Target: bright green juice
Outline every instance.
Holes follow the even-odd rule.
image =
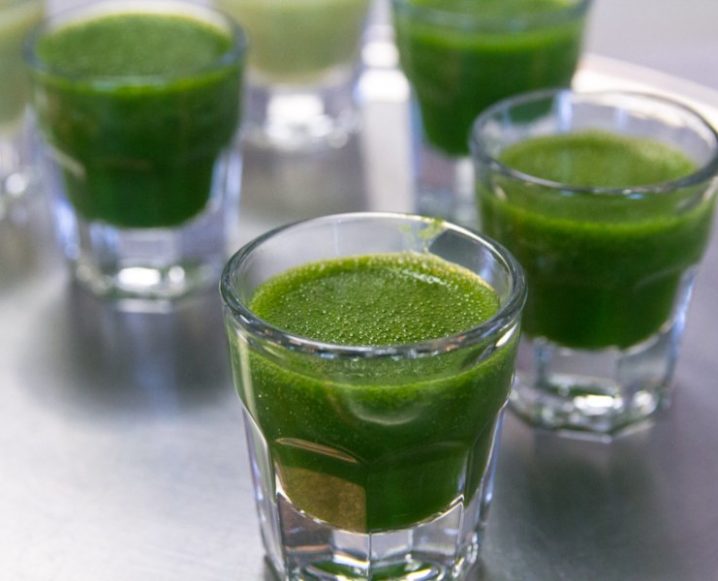
[[[61,166],[70,201],[84,219],[130,228],[170,227],[180,224],[199,214],[209,200],[215,163],[222,150],[230,144],[238,123],[241,64],[232,54],[234,41],[227,30],[187,16],[140,12],[96,17],[63,26],[39,39],[36,51],[41,64],[35,66],[36,89],[35,102],[40,122]]]
[[[493,186],[504,193],[498,197],[479,185],[479,199],[483,232],[503,242],[515,255],[526,271],[530,295],[523,316],[523,330],[527,335],[546,338],[565,346],[588,349],[611,347],[627,348],[656,333],[670,316],[683,273],[700,260],[709,238],[714,201],[687,187],[671,193],[650,193],[636,199],[622,195],[579,194],[565,196],[546,188],[521,186],[514,180],[497,177]],[[653,141],[594,131],[528,139],[506,149],[499,158],[506,165],[530,175],[579,187],[629,188],[665,182],[688,176],[697,168],[681,151]]]
[[[262,80],[278,83],[306,84],[316,81],[333,70],[351,66],[357,56],[363,25],[369,6],[369,0],[218,0],[218,4],[237,19],[247,31],[251,45],[249,62],[252,69]]]
[[[559,14],[573,4],[563,0],[411,0],[408,5],[424,8],[435,8],[458,18],[459,24],[444,24],[416,16],[408,9],[395,9],[394,18],[401,63],[416,95],[427,139],[433,146],[450,155],[469,155],[468,142],[471,124],[481,111],[503,98],[538,88],[568,86],[579,58],[584,20],[582,12],[569,20]]]
[[[263,348],[255,342],[248,355],[231,332],[234,370],[243,401],[267,441],[282,487],[294,504],[311,515],[346,530],[373,532],[407,527],[445,511],[463,495],[470,501],[487,467],[493,426],[508,394],[513,367],[514,343],[486,355],[482,344],[431,357],[336,360]],[[456,334],[481,324],[498,311],[497,293],[475,274],[436,258],[407,252],[353,257],[312,263],[286,272],[262,284],[251,299],[250,309],[263,319],[288,332],[335,344],[376,346],[409,343]],[[487,358],[476,361],[482,352]]]
[[[29,92],[27,75],[22,57],[22,44],[29,30],[41,20],[43,12],[43,2],[35,0],[16,1],[0,0],[0,83],[0,133],[7,129],[14,129],[20,119],[25,108]]]

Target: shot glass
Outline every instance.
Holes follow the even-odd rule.
[[[357,127],[358,116],[355,98],[355,87],[359,69],[359,53],[364,26],[371,0],[215,0],[217,5],[236,18],[246,30],[251,46],[248,62],[248,78],[243,131],[245,140],[253,145],[283,151],[310,150],[343,146]]]
[[[234,225],[238,204],[240,162],[234,142],[238,123],[245,40],[242,31],[230,18],[210,8],[174,0],[157,1],[101,1],[66,11],[48,18],[29,41],[26,56],[33,82],[33,100],[38,122],[44,136],[48,185],[56,200],[56,213],[60,242],[78,280],[96,294],[116,299],[157,300],[174,299],[217,282],[226,258],[225,229]]]
[[[695,274],[709,238],[715,202],[718,143],[716,132],[697,112],[669,99],[648,94],[609,92],[580,94],[566,90],[532,93],[503,101],[485,112],[474,124],[472,141],[482,231],[506,244],[526,270],[529,292],[511,407],[520,415],[539,426],[610,436],[670,405],[671,383]]]
[[[281,579],[459,579],[476,561],[491,498],[497,445],[503,409],[510,389],[525,288],[521,267],[502,247],[470,231],[439,220],[410,215],[361,213],[321,217],[271,231],[242,248],[229,262],[222,276],[221,287],[235,383],[242,401],[261,532],[268,558]],[[257,288],[287,269],[337,258],[408,252],[436,257],[480,275],[498,293],[498,311],[486,322],[455,335],[420,342],[380,346],[331,344],[285,332],[257,316],[251,307]]]
[[[29,84],[22,57],[22,44],[29,31],[41,21],[44,10],[44,2],[40,0],[0,0],[0,78],[2,82],[0,86],[0,218],[4,215],[8,204],[14,199],[23,196],[37,181],[36,168],[32,162],[31,132],[27,112]]]
[[[418,213],[444,217],[468,225],[475,224],[474,179],[469,147],[471,125],[480,112],[499,100],[534,89],[569,86],[580,55],[585,20],[591,0],[552,0],[538,3],[525,0],[510,2],[448,2],[444,0],[392,0],[394,23],[401,65],[412,87],[412,121],[416,207]]]

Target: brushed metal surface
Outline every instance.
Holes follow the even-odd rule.
[[[259,581],[269,579],[258,534],[239,405],[228,370],[218,294],[214,289],[165,313],[122,312],[93,298],[69,282],[53,243],[46,201],[39,194],[15,209],[15,221],[0,222],[0,581]],[[697,282],[677,376],[675,406],[654,423],[607,446],[533,431],[511,416],[505,425],[493,508],[477,580],[683,580],[710,581],[718,578],[718,428],[718,334],[716,296],[718,285],[718,237],[714,238]],[[244,152],[243,215],[235,245],[278,223],[331,211],[371,208],[408,210],[406,85],[398,73],[380,68],[369,71],[362,84],[364,123],[368,130],[342,150],[314,156],[272,156],[260,151]],[[713,115],[718,96],[632,67],[612,76],[610,62],[588,59],[577,82],[585,86],[646,82],[650,86],[691,96]]]

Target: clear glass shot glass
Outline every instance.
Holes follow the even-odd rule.
[[[519,0],[500,2],[456,2],[444,0],[392,0],[394,24],[401,65],[412,87],[412,129],[416,207],[418,213],[443,217],[468,225],[475,224],[474,179],[469,147],[471,126],[478,114],[499,100],[534,89],[569,86],[580,55],[585,21],[591,0],[549,0],[542,2]]]
[[[45,144],[44,153],[48,185],[54,197],[60,242],[78,280],[96,294],[119,300],[156,302],[175,299],[217,282],[227,256],[225,246],[226,229],[236,224],[241,166],[235,139],[239,121],[242,72],[246,43],[242,31],[230,18],[210,8],[175,0],[133,2],[108,0],[93,3],[49,16],[28,42],[26,56],[33,83],[33,104]],[[150,30],[144,43],[135,38],[132,50],[104,39],[117,37],[119,28]],[[190,50],[172,39],[200,38],[209,57],[192,65]],[[166,56],[162,73],[147,67],[142,51]],[[77,54],[81,43],[90,43],[90,54]],[[97,54],[103,66],[93,64],[92,54]],[[137,22],[136,17],[148,19],[137,29]],[[108,38],[107,29],[116,31]]]
[[[532,93],[503,101],[486,111],[474,124],[472,146],[476,168],[481,230],[509,247],[526,270],[529,293],[511,408],[537,426],[610,436],[670,405],[671,383],[697,265],[704,254],[712,226],[718,166],[718,135],[700,114],[670,99],[646,94],[617,92],[577,93],[566,90]]]
[[[21,197],[37,183],[38,179],[37,169],[33,161],[31,124],[28,119],[27,105],[29,92],[29,83],[22,56],[22,46],[28,32],[41,21],[44,13],[44,0],[0,0],[0,103],[0,218],[5,214],[7,206],[13,199]]]
[[[358,76],[361,40],[371,0],[215,0],[217,5],[237,19],[247,32],[251,48],[248,60],[248,79],[243,130],[244,139],[252,145],[283,151],[309,150],[343,146],[358,126],[358,114],[355,97],[355,87]]]
[[[235,383],[242,401],[261,532],[269,561],[282,579],[459,579],[476,561],[491,498],[497,445],[503,409],[510,390],[522,308],[525,300],[525,284],[520,266],[501,246],[470,231],[442,221],[412,215],[359,213],[320,217],[274,230],[246,245],[227,263],[221,285]],[[307,263],[351,256],[408,251],[433,255],[478,274],[496,290],[500,301],[499,311],[484,323],[460,334],[417,343],[382,346],[328,344],[288,333],[261,320],[249,307],[258,286],[279,273]]]

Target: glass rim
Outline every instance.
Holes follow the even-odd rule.
[[[394,10],[433,24],[480,32],[518,32],[545,26],[555,26],[583,17],[588,10],[593,0],[573,0],[562,7],[547,13],[531,15],[523,14],[511,17],[492,16],[488,17],[475,14],[469,14],[448,10],[435,5],[430,6],[417,4],[414,0],[391,0]]]
[[[38,73],[54,78],[101,88],[105,86],[115,88],[119,85],[144,87],[161,86],[206,75],[226,68],[240,61],[245,55],[248,44],[245,31],[231,16],[213,6],[200,4],[186,0],[102,0],[71,7],[46,15],[40,24],[31,31],[23,44],[23,55],[28,68],[34,73]],[[93,75],[73,74],[48,64],[37,53],[38,42],[49,32],[108,16],[130,14],[158,14],[173,15],[197,20],[227,35],[231,43],[230,47],[209,64],[179,73],[136,75]]]
[[[551,190],[579,194],[625,197],[638,196],[649,194],[668,194],[677,190],[694,186],[718,177],[718,133],[711,123],[701,114],[690,106],[667,96],[648,92],[621,90],[579,91],[564,88],[538,90],[514,96],[500,101],[491,106],[478,116],[472,125],[470,142],[472,157],[489,166],[494,170],[512,179]],[[679,178],[646,185],[623,187],[601,187],[579,186],[538,177],[515,169],[503,163],[487,151],[479,135],[490,119],[518,105],[525,105],[545,99],[557,99],[564,95],[571,98],[572,102],[619,98],[628,98],[648,101],[669,107],[693,118],[713,137],[713,149],[710,159],[690,173]]]
[[[329,215],[297,221],[270,230],[244,245],[229,260],[225,266],[220,279],[220,293],[224,303],[235,321],[239,321],[251,334],[292,351],[333,359],[373,359],[403,357],[412,358],[437,355],[476,344],[501,332],[515,322],[526,300],[527,286],[523,270],[515,257],[502,245],[492,239],[442,219],[407,213],[385,212],[355,212]],[[489,249],[494,258],[504,266],[513,282],[509,296],[493,316],[478,325],[455,334],[412,343],[375,346],[361,345],[345,345],[319,341],[303,336],[290,333],[261,319],[241,301],[232,287],[232,276],[246,259],[266,241],[291,229],[317,224],[346,221],[347,220],[396,220],[442,227],[441,233],[449,230],[469,238]]]

